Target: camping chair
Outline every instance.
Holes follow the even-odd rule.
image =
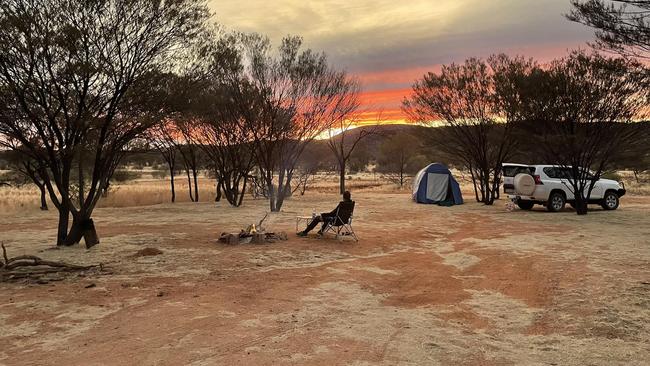
[[[336,212],[336,218],[333,220],[325,224],[326,225],[323,231],[323,234],[330,232],[335,234],[337,240],[344,236],[351,236],[355,241],[359,241],[352,227],[353,215],[355,204],[354,200],[350,202],[347,202],[339,207]]]

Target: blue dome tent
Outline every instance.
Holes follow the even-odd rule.
[[[413,185],[413,198],[417,203],[432,204],[447,206],[463,204],[463,200],[460,188],[458,183],[453,176],[450,171],[445,165],[438,163],[433,163],[419,171],[414,180]]]

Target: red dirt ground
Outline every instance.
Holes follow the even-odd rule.
[[[264,201],[248,201],[240,210],[206,203],[98,210],[95,219],[103,243],[88,251],[79,247],[51,250],[56,214],[33,212],[2,219],[0,238],[13,254],[34,253],[46,258],[84,264],[105,263],[106,271],[40,281],[0,283],[0,364],[7,365],[337,365],[341,364],[425,365],[643,365],[650,360],[649,221],[650,203],[644,198],[626,197],[619,212],[596,211],[580,218],[571,210],[554,215],[541,211],[506,211],[501,202],[490,208],[473,203],[449,208],[413,204],[407,194],[371,193],[358,194],[355,224],[361,241],[290,237],[290,241],[261,245],[228,246],[214,241],[222,231],[235,231],[264,215]],[[294,231],[294,217],[317,206],[325,209],[338,199],[332,194],[291,199],[282,213],[273,214],[266,225],[273,230]],[[133,255],[145,248],[159,248],[163,254],[148,256]]]

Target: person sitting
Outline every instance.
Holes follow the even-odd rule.
[[[319,223],[322,223],[321,229],[317,232],[321,236],[327,225],[332,224],[336,224],[337,214],[341,208],[351,205],[352,204],[351,195],[349,191],[345,191],[343,195],[343,201],[340,202],[335,209],[330,212],[326,213],[322,213],[312,219],[312,220],[308,225],[305,230],[297,233],[297,235],[302,237],[307,236],[309,232],[315,228]]]

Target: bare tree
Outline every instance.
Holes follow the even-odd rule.
[[[171,135],[173,131],[171,130],[172,123],[166,120],[163,120],[153,126],[147,131],[146,138],[149,144],[157,150],[167,165],[170,175],[171,202],[174,203],[176,198],[175,189],[175,176],[177,160],[177,147],[173,136]]]
[[[567,16],[570,20],[595,28],[597,41],[594,46],[598,49],[607,50],[623,55],[647,59],[650,58],[650,0],[615,0],[611,1],[597,0],[571,0],[574,8]]]
[[[360,104],[359,99],[360,87],[355,80],[350,80],[351,86],[350,92],[344,97],[348,98],[346,105],[349,110],[342,114],[342,118],[334,122],[328,132],[328,136],[327,143],[336,160],[339,174],[339,190],[342,195],[346,190],[346,173],[349,161],[361,141],[377,132],[377,125],[367,127],[356,130],[357,126],[360,122],[355,114]]]
[[[246,89],[233,86],[231,95],[235,103],[243,107],[241,114],[246,123],[250,140],[253,145],[255,160],[263,182],[269,194],[269,203],[271,211],[279,211],[286,197],[291,194],[291,182],[294,175],[297,162],[305,148],[318,136],[331,127],[333,122],[344,119],[351,109],[349,95],[355,92],[356,83],[352,82],[345,72],[337,71],[328,66],[326,56],[309,50],[301,50],[302,39],[298,37],[288,37],[283,40],[277,54],[272,53],[269,40],[257,35],[246,35],[241,37],[240,76],[240,85],[247,85]]]
[[[650,122],[647,121],[643,122],[639,122],[627,127],[631,127],[634,129],[632,138],[622,147],[622,151],[615,158],[613,164],[613,168],[622,170],[627,169],[631,170],[637,183],[641,183],[640,175],[646,172],[650,171],[650,150],[648,147],[648,141],[650,141]]]
[[[586,54],[582,52],[575,52],[566,58],[554,61],[543,73],[545,81],[539,84],[537,97],[531,100],[521,99],[528,104],[531,116],[542,116],[537,133],[543,137],[540,147],[547,161],[554,163],[570,173],[566,178],[575,197],[575,207],[579,215],[587,214],[587,205],[596,182],[633,139],[643,125],[634,121],[648,111],[650,89],[648,87],[650,74],[644,65],[632,60],[608,58],[598,54]]]
[[[209,14],[203,0],[179,0],[171,2],[157,0],[116,0],[96,1],[74,0],[4,0],[0,6],[0,85],[8,98],[0,105],[10,111],[0,112],[0,134],[19,143],[34,159],[48,169],[44,179],[51,200],[59,212],[57,245],[72,245],[84,237],[88,248],[99,242],[91,217],[102,191],[107,184],[125,145],[146,131],[156,118],[152,118],[151,99],[160,87],[156,71],[171,59],[174,52],[203,25]],[[70,214],[74,220],[68,232]],[[74,170],[78,182],[72,182]]]
[[[44,181],[41,177],[41,172],[43,171],[44,167],[38,164],[38,162],[30,158],[29,155],[24,152],[20,151],[20,147],[14,147],[13,151],[7,151],[4,158],[8,160],[9,166],[14,173],[14,179],[11,180],[18,186],[31,183],[35,185],[39,189],[40,195],[40,210],[48,210],[47,199],[47,190]]]
[[[197,131],[200,121],[193,118],[187,119],[178,117],[174,122],[174,142],[180,155],[187,177],[190,201],[195,202],[199,202],[198,176],[201,164],[199,136]]]
[[[219,35],[214,31],[206,35],[195,49],[196,56],[190,69],[194,80],[193,91],[189,96],[188,111],[198,123],[193,126],[194,139],[200,141],[198,145],[209,159],[216,175],[218,201],[222,193],[231,205],[237,207],[242,204],[250,174],[255,161],[251,139],[251,128],[249,124],[257,118],[259,109],[256,91],[248,82],[243,74],[243,57],[240,47],[241,34]]]
[[[528,68],[527,62],[519,58],[512,59],[506,56],[491,56],[487,62],[475,58],[469,59],[462,65],[453,64],[444,66],[439,74],[429,73],[413,85],[413,97],[404,100],[403,108],[412,120],[433,126],[442,125],[447,127],[436,130],[437,142],[447,153],[459,157],[471,174],[477,200],[490,206],[496,198],[500,183],[501,165],[512,153],[515,141],[512,137],[509,115],[504,114],[500,99],[501,85],[495,78],[495,74],[499,74],[511,68]]]
[[[417,158],[420,149],[421,141],[416,137],[407,133],[401,133],[387,138],[380,146],[377,171],[383,174],[386,179],[396,184],[401,188],[407,183],[407,180],[423,166],[422,161]]]
[[[228,202],[233,206],[238,207],[242,204],[251,170],[254,164],[254,158],[250,143],[247,139],[247,134],[239,120],[231,118],[223,109],[215,111],[211,119],[207,119],[198,127],[197,132],[202,136],[203,140],[200,146],[214,165],[216,170],[218,185],[217,189],[222,191]]]
[[[342,195],[346,190],[346,174],[350,160],[361,142],[370,136],[378,134],[379,127],[378,123],[371,126],[356,127],[357,121],[353,118],[348,118],[344,120],[338,121],[334,124],[333,128],[329,130],[329,137],[327,141],[328,145],[336,160],[339,176],[339,188]]]
[[[325,158],[329,155],[329,147],[324,142],[319,141],[312,144],[307,148],[305,150],[297,163],[295,178],[296,184],[294,185],[292,193],[299,193],[301,196],[304,195],[310,185],[316,181],[316,174],[324,170],[330,170],[333,165],[330,159]]]

